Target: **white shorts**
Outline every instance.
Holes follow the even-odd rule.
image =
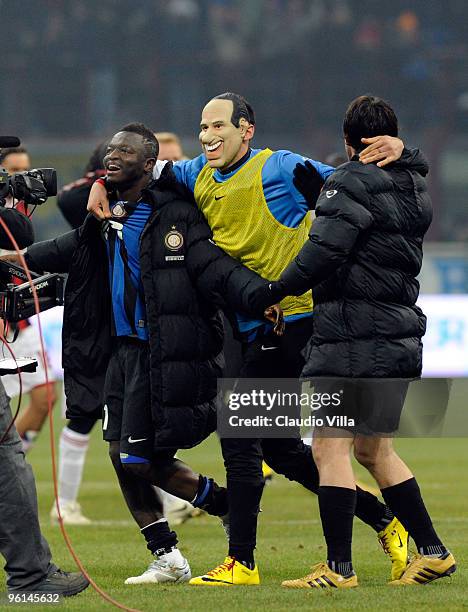
[[[52,370],[49,374],[49,378],[56,380],[63,380],[62,357],[62,338],[61,340],[63,317],[63,306],[58,306],[40,313],[40,318],[42,333],[49,362]],[[34,316],[29,319],[30,324],[37,328],[38,324],[38,316]]]
[[[20,331],[15,342],[9,345],[16,357],[31,357],[37,360],[38,364],[36,372],[32,373],[21,372],[22,390],[23,395],[35,388],[46,384],[46,372],[40,344],[39,329],[35,326],[31,325]],[[19,374],[2,375],[2,382],[9,398],[16,397],[19,393]],[[47,367],[49,382],[54,382],[56,378],[51,368],[46,352]],[[2,355],[6,358],[11,358],[10,352],[4,346]]]

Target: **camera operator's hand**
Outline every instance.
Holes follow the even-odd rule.
[[[98,220],[103,220],[111,217],[111,213],[109,207],[109,202],[106,189],[104,185],[102,185],[100,181],[96,181],[91,188],[90,194],[88,199],[87,210],[93,214]]]
[[[19,254],[13,253],[12,254],[8,254],[0,255],[0,261],[4,261],[15,264],[21,266],[21,262]]]

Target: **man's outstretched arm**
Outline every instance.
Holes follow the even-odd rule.
[[[80,229],[78,228],[53,239],[36,243],[30,246],[25,255],[26,262],[31,269],[38,272],[44,271],[60,273],[67,273],[69,269],[74,253],[78,245],[79,235]]]

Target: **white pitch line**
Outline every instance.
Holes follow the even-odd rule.
[[[261,525],[288,525],[292,526],[305,525],[317,525],[321,523],[318,519],[298,519],[276,520],[269,520],[261,516],[260,521]],[[101,527],[135,527],[136,523],[131,520],[126,520],[110,519],[108,520],[92,520],[92,524],[84,528],[96,526]],[[461,524],[468,523],[468,518],[460,517],[446,517],[440,518],[434,517],[433,520],[437,523],[457,523]],[[205,526],[213,522],[211,519],[198,518],[194,521],[189,523],[193,525],[199,524]],[[216,519],[216,517],[211,518]],[[216,528],[216,523],[214,525]]]
[[[112,490],[119,491],[118,483],[110,481],[98,481],[86,482],[86,481],[81,484],[80,491],[93,490]],[[52,481],[36,481],[36,488],[41,490],[52,489]]]
[[[298,519],[276,520],[270,520],[266,519],[261,515],[259,521],[263,524],[268,524],[275,525],[273,524],[283,525],[295,525],[320,524],[320,520],[316,519]],[[453,523],[468,523],[468,517],[431,517],[434,522]]]
[[[85,479],[84,480],[81,486],[83,489],[88,488],[94,489],[103,488],[110,488],[118,490],[118,484],[111,474],[110,479],[105,481],[99,480],[92,480],[92,481]],[[432,489],[445,488],[453,486],[453,483],[447,482],[423,482],[424,489]],[[36,480],[36,485],[40,487],[52,487],[52,480]],[[286,480],[282,482],[272,483],[277,492],[278,486],[289,489],[289,484]],[[298,490],[305,492],[307,491],[298,485]]]

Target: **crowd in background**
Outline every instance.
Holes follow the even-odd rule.
[[[288,111],[287,130],[302,131],[305,124],[334,125],[343,112],[343,102],[361,91],[377,91],[398,106],[403,121],[414,126],[426,125],[428,121],[458,121],[468,130],[468,119],[461,121],[468,104],[468,9],[465,1],[396,0],[390,4],[372,0],[126,0],[45,0],[2,3],[2,118],[20,103],[22,120],[29,132],[60,135],[99,132],[109,116],[126,118],[143,111],[150,123],[161,120],[178,131],[192,130],[197,121],[198,103],[229,82],[248,93],[259,108],[266,131],[280,132],[286,129],[284,117]]]
[[[434,166],[439,167],[439,155],[448,141],[468,131],[468,4],[463,0],[395,0],[390,3],[373,0],[132,0],[26,0],[22,2],[0,1],[2,16],[0,102],[0,130],[29,137],[55,137],[66,138],[104,136],[118,125],[137,118],[158,129],[171,129],[184,136],[196,134],[201,105],[215,93],[229,89],[242,92],[253,102],[263,134],[291,137],[304,151],[321,156],[329,152],[330,136],[336,138],[346,103],[360,93],[374,93],[388,99],[395,106],[406,133],[417,133]],[[437,202],[439,191],[437,171],[433,176],[433,196]],[[444,232],[458,231],[459,223],[440,225]]]

